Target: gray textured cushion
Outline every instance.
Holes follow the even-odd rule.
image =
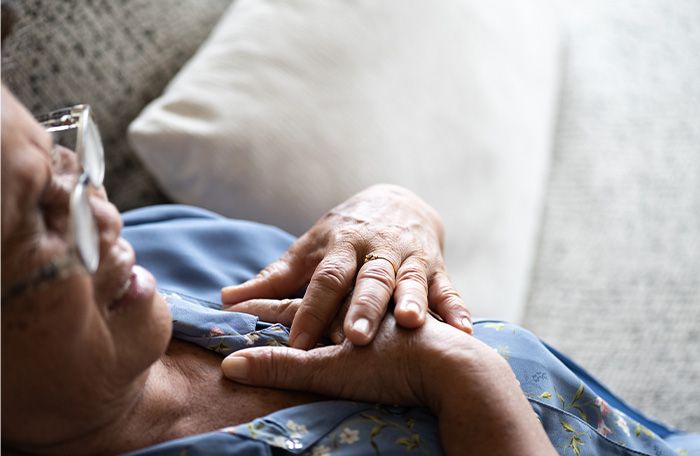
[[[574,357],[632,404],[684,429],[700,431],[700,52],[700,1],[628,0],[617,1],[597,0],[577,3],[566,14],[571,19],[560,115],[540,246],[525,323],[545,339]]]
[[[230,0],[171,0],[167,1],[133,0],[124,3],[107,1],[93,2],[79,1],[26,0],[8,2],[16,12],[17,20],[13,32],[3,44],[2,80],[35,115],[61,107],[82,102],[91,104],[102,133],[107,160],[105,187],[120,210],[165,201],[164,196],[127,145],[125,132],[127,125],[141,110],[146,103],[158,96],[175,73],[189,58],[208,35]]]

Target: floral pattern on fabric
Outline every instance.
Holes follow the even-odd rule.
[[[498,347],[506,346],[510,347],[506,358],[514,371],[522,389],[538,414],[550,438],[561,454],[615,454],[613,447],[624,449],[623,454],[677,454],[654,431],[638,420],[611,405],[602,395],[610,396],[609,392],[597,383],[589,385],[582,380],[533,335],[528,331],[509,323],[492,323],[475,324],[475,336],[490,345]],[[542,415],[558,417],[549,421],[542,419]],[[650,422],[655,426],[666,429],[656,423]],[[589,448],[601,448],[593,452]],[[534,405],[547,405],[540,408]]]
[[[417,408],[395,407],[367,404],[345,401],[330,401],[315,404],[317,411],[324,412],[312,417],[307,416],[305,421],[291,419],[290,416],[304,417],[300,412],[307,406],[294,407],[253,421],[243,425],[223,429],[223,431],[238,436],[247,437],[263,441],[271,446],[307,456],[326,455],[361,455],[370,454],[383,455],[409,452],[419,455],[442,454],[434,418],[427,410]],[[309,429],[325,431],[312,433]]]
[[[642,416],[622,402],[567,358],[548,347],[528,331],[515,325],[497,321],[476,321],[473,335],[488,344],[508,361],[533,409],[559,454],[579,456],[588,455],[700,455],[700,436],[675,432]],[[346,401],[326,401],[288,408],[244,424],[223,429],[219,432],[181,439],[136,452],[143,455],[205,454],[270,454],[257,449],[243,452],[245,442],[256,441],[275,448],[275,454],[322,455],[384,455],[403,454],[426,455],[442,454],[436,420],[427,409],[418,407],[393,407]],[[255,316],[212,309],[211,303],[198,304],[198,299],[166,291],[164,295],[174,316],[174,336],[225,355],[237,350],[260,345],[287,345],[289,331],[283,325],[260,322]]]
[[[228,312],[214,309],[198,304],[198,300],[181,294],[165,290],[160,290],[171,311],[173,320],[173,333],[178,339],[185,340],[216,352],[224,356],[241,349],[257,346],[271,346],[288,345],[289,330],[281,324],[274,324],[262,322],[255,316],[237,312]]]

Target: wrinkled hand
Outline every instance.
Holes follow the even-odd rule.
[[[436,405],[443,399],[442,395],[452,394],[441,381],[449,377],[450,364],[443,361],[447,358],[461,359],[461,366],[471,365],[463,359],[474,359],[474,366],[485,364],[483,360],[502,359],[480,341],[442,323],[430,316],[421,328],[410,330],[399,327],[392,315],[386,315],[372,344],[360,347],[355,346],[346,339],[339,344],[315,348],[308,351],[284,347],[259,347],[238,351],[228,356],[222,363],[223,372],[230,379],[246,384],[312,392],[332,397],[400,405]],[[296,301],[281,301],[276,311],[280,312],[278,319],[269,311],[259,316],[283,323],[295,307]],[[488,369],[474,369],[471,377],[483,377]],[[437,379],[433,377],[440,371],[446,371]],[[472,381],[469,385],[476,385],[480,382]]]
[[[344,298],[355,288],[344,323],[344,334],[354,345],[365,345],[372,341],[392,299],[396,304],[394,315],[398,324],[406,329],[423,326],[429,308],[454,327],[471,334],[471,318],[469,312],[448,278],[442,253],[443,237],[442,220],[433,209],[411,192],[396,186],[378,185],[363,191],[329,212],[291,246],[281,258],[267,266],[254,279],[237,286],[222,289],[222,303],[238,310],[236,305],[255,298],[286,298],[308,284],[299,310],[293,320],[290,336],[290,346],[307,350],[315,345],[336,314]]]
[[[502,455],[557,455],[521,390],[513,372],[503,358],[486,344],[428,316],[425,325],[415,330],[400,329],[391,315],[387,315],[381,323],[374,343],[363,347],[354,346],[347,339],[340,344],[317,348],[307,351],[285,347],[258,347],[237,351],[222,361],[223,374],[230,379],[244,384],[313,392],[332,397],[390,404],[428,406],[437,417],[443,449],[447,455],[479,454]],[[269,321],[287,320],[293,316],[297,301],[282,301],[279,305],[265,308],[265,316]],[[277,319],[270,307],[279,312]]]

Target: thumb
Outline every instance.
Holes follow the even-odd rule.
[[[307,272],[301,268],[293,267],[288,260],[289,254],[284,256],[268,265],[253,278],[241,284],[222,288],[221,293],[221,300],[224,305],[231,305],[256,298],[279,298],[288,297],[300,289],[305,285],[307,278]]]
[[[327,346],[308,351],[286,347],[256,347],[235,352],[224,359],[221,365],[223,373],[227,378],[244,384],[293,390],[301,390],[334,396],[337,388],[329,381],[337,359],[337,354],[341,346]]]

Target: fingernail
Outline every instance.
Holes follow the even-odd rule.
[[[309,349],[310,341],[310,336],[307,332],[302,332],[295,338],[293,343],[292,344],[293,347],[305,350]]]
[[[247,358],[240,356],[229,356],[222,361],[222,369],[226,377],[236,380],[247,380],[249,367],[249,362]]]
[[[361,318],[357,320],[356,320],[352,327],[354,331],[365,335],[369,334],[369,321],[365,318]]]
[[[471,332],[472,328],[472,326],[471,322],[468,318],[464,317],[466,318],[462,318],[461,323],[463,327]]]
[[[417,303],[413,302],[408,302],[408,303],[404,305],[404,309],[406,312],[410,312],[416,314],[414,315],[419,316],[421,313],[421,309],[419,305]]]

